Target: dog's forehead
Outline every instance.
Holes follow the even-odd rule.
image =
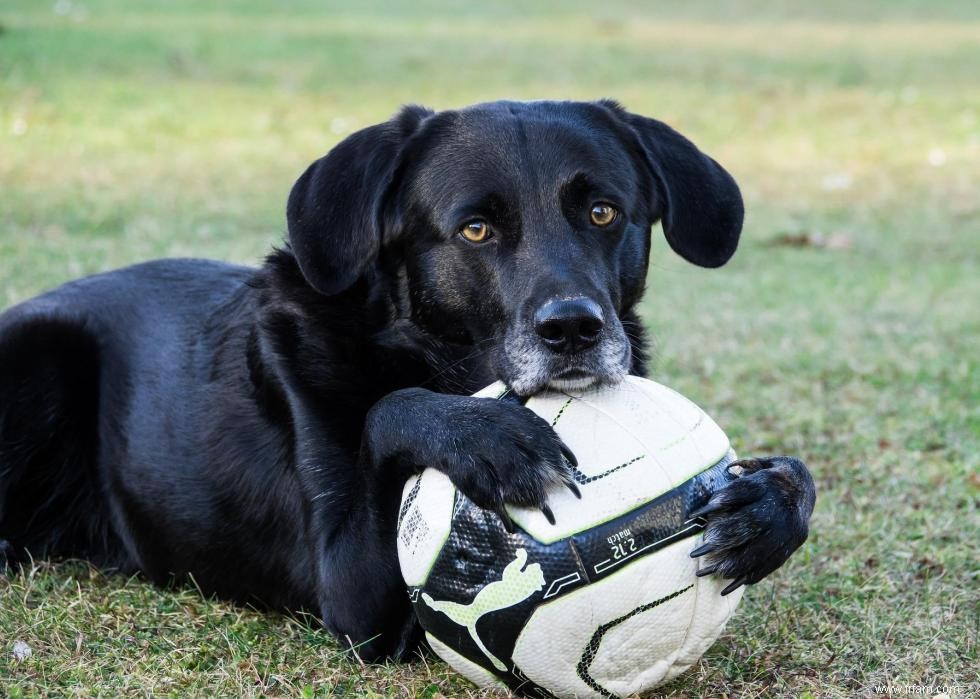
[[[503,102],[476,106],[447,114],[429,136],[425,155],[419,175],[429,192],[465,187],[469,185],[526,192],[529,188],[554,190],[579,173],[607,181],[624,189],[630,188],[633,175],[628,148],[621,133],[590,105],[574,103],[511,103]]]

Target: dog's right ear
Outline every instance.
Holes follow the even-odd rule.
[[[378,257],[384,231],[384,206],[394,185],[404,144],[432,112],[420,106],[407,106],[390,121],[358,131],[344,140],[308,168],[292,187],[287,204],[287,224],[290,245],[306,281],[318,291],[326,295],[336,294],[351,286]]]
[[[657,192],[653,198],[652,219],[661,221],[664,233],[671,248],[686,260],[703,267],[719,267],[728,261],[737,248],[744,220],[744,206],[740,191],[734,179],[722,166],[665,123],[628,112],[614,101],[605,100],[600,103],[629,126],[639,141],[649,174],[655,178]]]

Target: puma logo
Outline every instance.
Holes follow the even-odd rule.
[[[449,601],[436,601],[426,593],[421,594],[424,601],[433,610],[444,613],[454,622],[466,628],[474,642],[499,671],[507,671],[506,665],[486,648],[476,630],[476,624],[483,615],[513,606],[525,600],[543,587],[545,582],[540,564],[534,563],[524,569],[528,556],[527,551],[522,548],[516,550],[516,558],[503,569],[501,580],[487,584],[469,604],[461,604]]]

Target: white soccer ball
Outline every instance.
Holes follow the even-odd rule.
[[[552,425],[580,462],[574,474],[582,499],[562,487],[548,494],[556,523],[552,525],[540,510],[507,507],[518,531],[509,534],[496,515],[478,508],[441,473],[431,468],[406,483],[398,524],[399,561],[416,614],[434,651],[461,674],[481,686],[503,685],[533,697],[623,697],[648,690],[690,668],[718,636],[741,598],[741,588],[725,597],[719,593],[726,583],[715,576],[695,577],[701,562],[688,554],[700,544],[704,521],[688,516],[733,477],[726,467],[736,459],[725,433],[700,408],[672,390],[649,380],[630,377],[616,386],[581,392],[546,393],[531,398],[525,405]],[[493,398],[503,395],[504,384],[494,384],[476,395]]]

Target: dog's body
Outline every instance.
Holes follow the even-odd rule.
[[[394,521],[404,479],[426,465],[441,468],[477,503],[502,513],[506,503],[546,507],[547,489],[568,484],[568,452],[549,426],[516,403],[467,397],[493,380],[504,379],[518,394],[612,382],[644,371],[642,331],[634,313],[646,275],[650,225],[661,219],[672,247],[693,263],[718,267],[734,252],[743,217],[738,189],[724,170],[663,124],[626,113],[614,103],[493,103],[452,113],[408,108],[390,122],[355,134],[314,165],[296,183],[288,206],[291,248],[273,253],[260,270],[193,260],[158,261],[79,280],[10,309],[0,317],[0,563],[30,555],[86,557],[101,565],[142,573],[160,583],[191,576],[203,590],[238,600],[319,612],[328,628],[361,644],[362,657],[402,654],[416,641],[394,551]],[[745,474],[715,496],[704,512],[711,568],[740,584],[755,582],[779,566],[804,541],[815,492],[806,468],[794,459],[744,461]]]

